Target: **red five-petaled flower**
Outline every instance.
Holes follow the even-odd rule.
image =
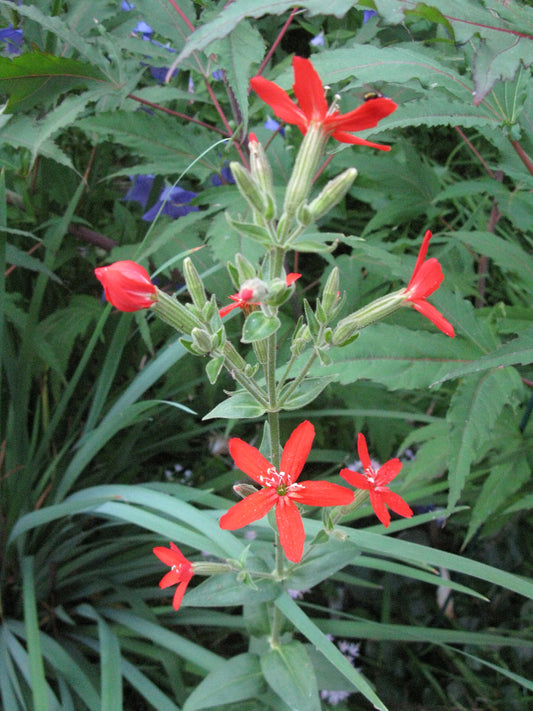
[[[240,308],[246,311],[251,306],[257,306],[260,304],[253,300],[257,297],[253,289],[245,287],[241,289],[238,293],[228,296],[235,302],[226,306],[219,310],[219,314],[221,318],[223,317],[236,308]],[[296,273],[290,273],[286,275],[286,285],[289,286],[303,275]]]
[[[354,497],[353,492],[342,486],[324,481],[308,481],[301,483],[296,483],[310,451],[314,435],[314,426],[309,422],[304,420],[292,433],[283,450],[279,472],[256,448],[237,438],[229,439],[229,450],[238,468],[263,487],[236,504],[220,519],[220,528],[232,530],[240,528],[262,518],[275,506],[276,519],[281,545],[288,559],[294,562],[299,562],[302,556],[305,539],[304,525],[296,503],[314,506],[326,506],[345,505],[351,503]]]
[[[295,56],[293,60],[294,81],[293,88],[297,103],[295,103],[283,89],[273,82],[258,76],[251,79],[251,86],[261,99],[271,106],[277,117],[288,123],[296,125],[305,135],[311,123],[321,124],[324,132],[342,143],[360,144],[388,151],[389,147],[373,143],[354,136],[350,132],[366,130],[377,126],[378,122],[396,110],[397,104],[389,98],[377,98],[367,101],[354,110],[341,115],[336,107],[336,101],[328,107],[321,79],[309,60]]]
[[[340,476],[357,489],[369,490],[370,503],[377,517],[386,528],[390,523],[390,515],[387,506],[399,515],[406,517],[411,517],[413,512],[406,502],[397,494],[390,491],[388,485],[398,474],[402,466],[400,460],[396,458],[389,460],[376,471],[373,467],[370,459],[364,434],[358,434],[358,452],[364,470],[364,474],[347,469],[341,470]]]
[[[173,599],[173,606],[175,610],[179,609],[183,597],[187,586],[194,574],[194,567],[192,563],[188,561],[175,544],[170,541],[170,549],[163,547],[154,547],[153,552],[162,562],[171,567],[170,571],[164,575],[159,584],[161,589],[177,584]]]
[[[425,234],[423,241],[411,279],[405,291],[407,302],[426,317],[448,336],[455,337],[455,332],[453,327],[435,307],[426,301],[427,297],[437,290],[444,278],[441,266],[436,258],[425,259],[432,234],[428,229]]]
[[[106,299],[119,310],[127,312],[132,312],[150,307],[157,300],[155,286],[151,281],[148,273],[141,265],[129,260],[123,260],[104,267],[96,268],[94,271],[96,276],[103,285]]]

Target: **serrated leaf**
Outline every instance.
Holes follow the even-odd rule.
[[[6,109],[11,112],[27,110],[43,102],[48,104],[57,96],[79,86],[110,84],[109,80],[96,67],[71,59],[38,52],[19,55],[13,59],[0,58],[0,91],[10,96]]]
[[[244,20],[251,17],[258,18],[267,15],[280,15],[294,7],[294,2],[290,0],[238,0],[225,7],[215,18],[198,29],[189,37],[185,47],[176,60],[176,66],[195,51],[204,49],[216,40],[227,36]],[[330,0],[327,6],[327,13],[341,18],[353,5],[353,0]],[[301,0],[298,6],[307,10],[310,15],[322,15],[325,9],[322,0]]]
[[[440,378],[435,384],[481,371],[498,367],[514,365],[528,365],[533,362],[533,327],[521,333],[521,334],[510,342],[501,346],[495,351],[479,358],[472,362],[461,365]]]
[[[230,419],[246,419],[258,417],[265,413],[265,408],[256,402],[249,393],[240,391],[220,403],[201,419],[205,420],[217,418]]]
[[[472,375],[465,378],[452,397],[446,419],[450,427],[449,434],[450,453],[449,460],[449,486],[448,509],[453,508],[458,501],[471,465],[477,458],[484,445],[491,440],[493,427],[504,406],[513,403],[521,389],[521,380],[516,370],[509,368],[500,368],[478,375]]]
[[[60,148],[56,146],[52,140],[42,141],[38,125],[29,116],[23,115],[17,115],[12,117],[8,124],[2,127],[2,142],[18,148],[22,148],[27,150],[32,154],[38,154],[52,160],[74,171],[74,167],[70,159]]]
[[[241,340],[242,343],[251,343],[265,339],[277,332],[281,325],[279,318],[272,316],[268,317],[261,311],[256,311],[249,314],[246,319],[244,325]]]
[[[304,407],[313,401],[327,386],[327,385],[335,380],[337,376],[333,375],[328,377],[312,378],[306,379],[298,386],[297,390],[286,399],[284,397],[284,393],[291,388],[292,384],[288,383],[282,390],[279,400],[282,408],[285,410],[295,410]]]
[[[242,20],[228,36],[211,44],[209,50],[217,55],[217,62],[225,71],[229,85],[234,93],[238,102],[242,118],[242,130],[246,134],[248,123],[248,98],[249,82],[254,73],[251,68],[253,64],[259,64],[264,56],[265,48],[264,42],[259,31],[248,22]]]
[[[231,704],[249,698],[260,698],[265,689],[265,685],[259,662],[258,656],[250,653],[242,653],[228,660],[207,675],[194,690],[187,699],[183,707],[183,711],[197,711],[201,709],[210,708],[224,704]]]
[[[509,448],[507,461],[493,466],[479,493],[476,497],[463,547],[470,541],[480,526],[506,502],[531,476],[531,468],[525,456],[516,456],[516,450],[522,444],[517,436],[515,444],[516,449]]]
[[[180,51],[191,32],[189,24],[195,24],[196,15],[193,4],[190,0],[179,0],[179,13],[169,0],[139,0],[134,3],[135,9],[139,16],[146,20],[157,33],[171,40],[173,50]],[[171,62],[170,57],[168,61],[169,67]]]
[[[294,641],[270,650],[265,654],[261,656],[261,669],[268,684],[290,708],[296,711],[321,711],[321,705],[319,697],[316,678],[311,661],[304,646],[300,642]]]

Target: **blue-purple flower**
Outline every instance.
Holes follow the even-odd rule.
[[[7,28],[0,29],[0,41],[6,44],[3,53],[9,55],[19,55],[21,52],[21,47],[23,40],[23,31],[20,29],[14,29],[11,22]]]
[[[280,123],[273,118],[272,117],[268,117],[263,126],[268,130],[275,132],[279,132],[285,138],[285,128],[283,127],[280,128]]]
[[[325,42],[324,33],[322,30],[321,32],[310,40],[310,45],[315,47],[320,46],[324,46]]]
[[[143,41],[150,41],[152,35],[154,31],[152,27],[142,20],[141,19],[133,30],[133,33],[141,33]]]
[[[174,219],[184,216],[193,211],[198,211],[198,207],[189,205],[191,200],[197,197],[197,193],[185,190],[178,186],[170,186],[163,189],[157,201],[141,218],[145,221],[152,221],[160,214],[167,215]]]
[[[231,172],[232,171],[226,161],[219,173],[215,174],[211,177],[211,182],[213,186],[217,187],[228,184],[235,184],[235,180]]]
[[[145,208],[152,188],[155,175],[151,174],[141,174],[134,176],[129,176],[133,183],[133,184],[123,199],[125,201],[135,201],[140,203],[143,208]]]
[[[133,3],[131,3],[126,0],[122,0],[121,5],[121,9],[124,11],[131,11],[135,7]]]
[[[363,20],[363,24],[367,23],[373,16],[377,16],[378,14],[376,11],[372,10],[365,10],[364,13]]]
[[[213,72],[212,73],[213,80],[214,79],[218,81],[222,81],[224,78],[224,73],[222,69],[218,69]]]

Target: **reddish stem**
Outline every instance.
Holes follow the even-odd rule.
[[[455,129],[480,162],[489,176],[495,179],[495,175],[477,149],[473,145],[467,137],[459,126],[454,126]]]
[[[222,130],[216,127],[187,115],[170,109],[155,103],[146,100],[133,94],[129,94],[127,97],[149,107],[169,114],[173,116],[185,119],[185,120],[202,126],[218,133],[224,136],[227,134]]]
[[[517,140],[511,140],[511,144],[519,156],[529,173],[533,176],[533,163],[529,157],[523,149],[520,144]]]
[[[258,70],[257,75],[261,75],[278,45],[285,34],[293,19],[297,12],[299,11],[296,6],[291,12],[287,20],[281,29],[278,35],[264,59]]]
[[[170,3],[174,8],[180,16],[181,18],[187,26],[191,31],[192,32],[194,32],[195,28],[193,24],[190,22],[181,9],[175,0],[169,0]]]

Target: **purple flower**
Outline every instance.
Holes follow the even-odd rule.
[[[322,30],[321,32],[310,40],[310,45],[315,47],[320,46],[324,46],[325,42],[324,36],[324,32]]]
[[[135,7],[133,3],[131,3],[126,0],[122,0],[121,7],[122,10],[125,11],[131,11]]]
[[[273,118],[269,116],[267,120],[264,124],[264,127],[268,130],[275,132],[279,132],[285,138],[285,127],[280,128],[280,123]]]
[[[0,29],[0,42],[4,42],[6,46],[5,47],[3,53],[9,55],[19,55],[21,52],[21,47],[23,40],[23,31],[20,29],[14,29],[11,22],[7,28]]]
[[[154,31],[147,23],[141,20],[136,26],[133,30],[134,33],[142,33],[142,40],[149,41]]]
[[[222,185],[229,184],[235,184],[235,180],[232,175],[231,170],[226,161],[224,165],[220,171],[216,174],[211,177],[211,181],[212,185],[217,187]]]
[[[157,201],[141,218],[145,221],[152,221],[160,214],[164,214],[176,219],[193,211],[198,211],[198,207],[187,204],[197,196],[197,193],[185,190],[178,186],[170,186],[163,189]]]
[[[212,76],[214,80],[220,81],[224,79],[224,73],[222,69],[219,69],[212,72]]]
[[[377,16],[378,14],[376,11],[372,10],[364,10],[363,24],[367,23],[373,16]]]
[[[123,199],[125,201],[134,201],[139,202],[144,209],[148,200],[155,176],[152,174],[147,174],[143,175],[141,174],[136,176],[129,176],[130,180],[132,180],[133,184]]]

